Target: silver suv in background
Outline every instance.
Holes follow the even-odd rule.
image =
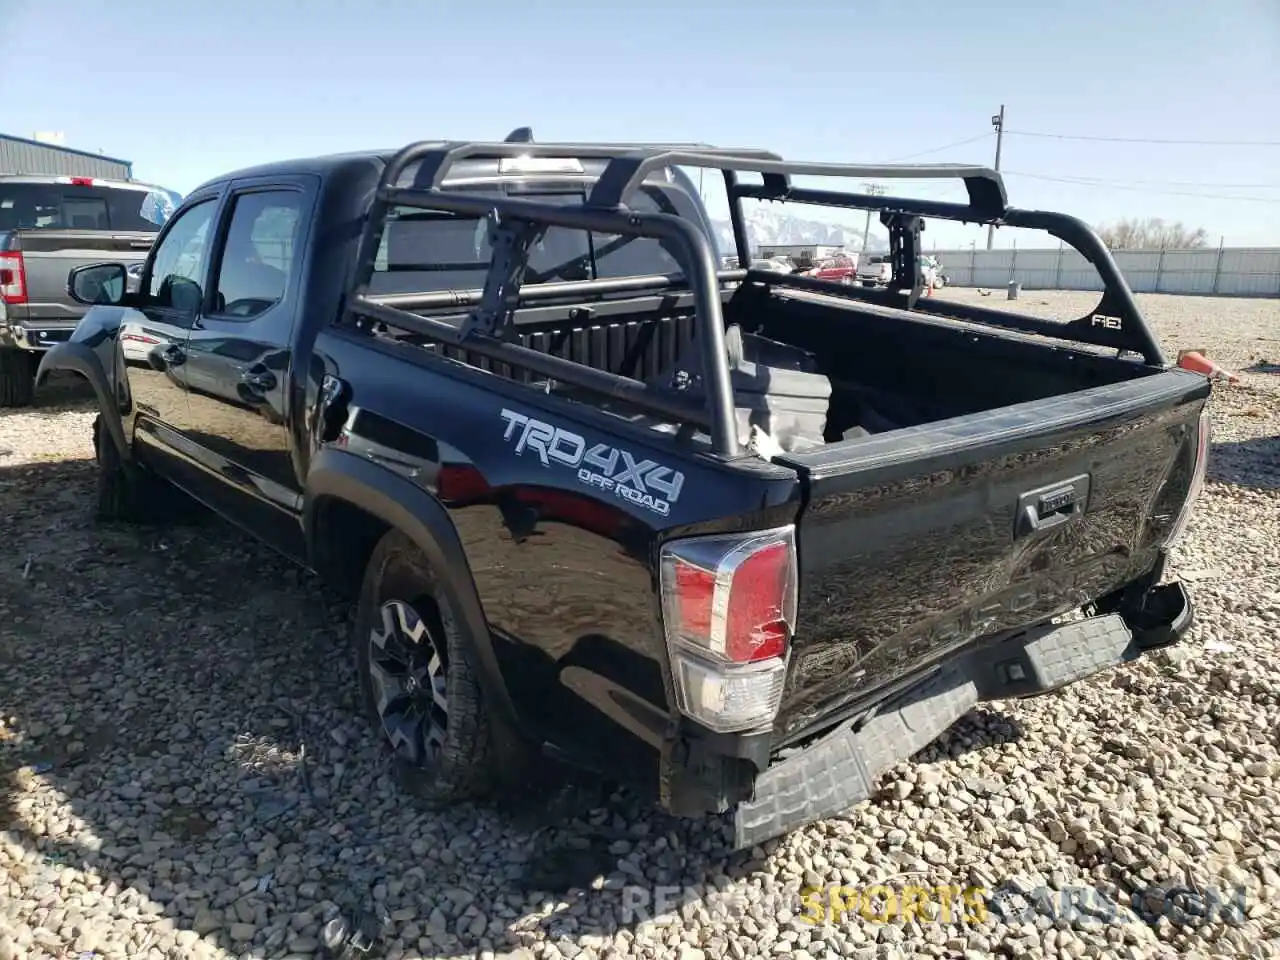
[[[0,176],[0,406],[26,406],[32,399],[34,376],[41,354],[51,346],[67,339],[87,308],[73,300],[67,292],[68,273],[77,266],[111,260],[141,265],[158,231],[181,198],[171,190],[138,182],[67,176]]]

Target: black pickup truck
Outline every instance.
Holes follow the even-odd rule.
[[[97,390],[98,511],[107,518],[143,517],[174,486],[316,572],[359,604],[352,642],[366,702],[397,762],[417,770],[420,789],[435,800],[483,796],[551,758],[630,780],[678,816],[733,810],[737,844],[748,845],[847,809],[872,794],[877,775],[939,736],[981,700],[1038,695],[1181,639],[1193,613],[1183,586],[1164,577],[1166,550],[1181,534],[1206,469],[1208,380],[1168,364],[1104,245],[1076,218],[1010,208],[1000,176],[982,167],[789,163],[768,152],[688,145],[540,144],[521,133],[497,143],[424,142],[403,149],[280,162],[229,174],[192,191],[162,230],[133,293],[118,263],[77,268],[68,287],[93,308],[39,368],[79,371]],[[1038,228],[1082,251],[1107,287],[1091,314],[1063,324],[922,296],[919,231],[925,217]],[[741,263],[751,263],[741,206],[744,197],[877,211],[890,234],[894,281],[878,291],[765,270],[718,271],[711,226],[686,167],[722,171]],[[959,178],[969,201],[950,203],[797,187],[797,175],[864,180]],[[142,355],[124,349],[141,330],[154,341]]]

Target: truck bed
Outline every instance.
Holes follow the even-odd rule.
[[[824,446],[773,458],[796,471],[804,493],[797,524],[800,573],[799,611],[783,703],[774,727],[775,746],[803,741],[912,682],[976,639],[995,642],[1101,597],[1152,571],[1190,486],[1197,424],[1208,391],[1204,379],[1119,358],[1113,351],[981,327],[972,323],[815,295],[743,286],[725,294],[725,321],[811,352],[833,385]],[[546,306],[516,316],[517,338],[527,347],[645,381],[668,369],[693,332],[692,310],[657,298],[639,298],[610,315],[574,320]],[[432,345],[447,355],[516,379],[529,378],[454,346]]]
[[[871,435],[1124,381],[1152,371],[1099,350],[985,329],[957,320],[791,292],[761,293],[747,286],[725,293],[725,322],[810,352],[833,387],[824,439],[829,443],[843,443],[846,429],[860,425]],[[694,318],[691,304],[669,302],[677,298],[639,297],[631,301],[615,301],[608,316],[570,317],[578,309],[536,308],[516,313],[519,344],[597,369],[650,382],[672,366],[693,340]],[[536,378],[461,347],[432,343],[428,348],[483,369],[526,382]],[[869,406],[880,416],[863,416]]]

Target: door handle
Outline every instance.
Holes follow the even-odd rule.
[[[255,392],[264,393],[275,388],[277,384],[276,376],[268,370],[242,373],[241,381],[246,387]]]
[[[1043,532],[1059,527],[1083,513],[1088,499],[1090,480],[1088,473],[1047,486],[1023,493],[1018,499],[1015,516],[1015,538]]]

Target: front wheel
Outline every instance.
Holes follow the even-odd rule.
[[[361,691],[370,720],[399,764],[410,772],[414,794],[429,801],[448,802],[479,798],[488,792],[494,778],[491,728],[479,681],[466,658],[466,628],[453,609],[441,579],[409,537],[395,530],[385,534],[372,553],[364,577],[353,635]]]
[[[93,423],[93,444],[98,468],[95,515],[98,520],[108,522],[141,523],[150,522],[157,523],[195,521],[201,516],[197,505],[169,482],[135,464],[124,461],[109,431],[104,424],[102,415],[98,413]]]
[[[93,444],[98,468],[96,494],[96,515],[98,519],[109,522],[138,520],[139,516],[138,478],[126,466],[99,413],[93,423]]]

